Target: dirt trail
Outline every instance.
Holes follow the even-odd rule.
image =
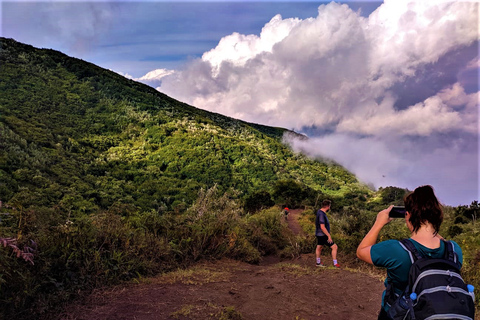
[[[314,253],[303,255],[298,259],[282,261],[273,257],[265,258],[259,266],[226,259],[213,262],[205,262],[190,269],[148,279],[139,284],[131,284],[108,289],[94,293],[83,302],[71,306],[60,318],[64,320],[118,320],[189,319],[193,320],[216,319],[262,319],[287,319],[298,320],[323,319],[327,320],[368,319],[376,319],[384,283],[378,279],[346,269],[324,268],[316,267]],[[296,234],[301,231],[296,219],[301,210],[292,210],[288,217],[288,224]]]
[[[289,227],[295,234],[300,234],[302,231],[299,223],[298,222],[298,218],[303,211],[302,209],[292,209],[288,215],[287,219]]]

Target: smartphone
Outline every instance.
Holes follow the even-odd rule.
[[[394,206],[389,213],[389,217],[392,218],[405,218],[406,212],[406,210],[404,206]]]

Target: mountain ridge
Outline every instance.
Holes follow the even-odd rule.
[[[91,75],[91,71],[101,71],[118,81],[121,79],[129,86],[145,92],[152,95],[159,95],[168,101],[172,101],[179,102],[188,112],[194,110],[204,116],[206,116],[212,119],[220,118],[248,125],[254,127],[258,130],[273,137],[279,138],[286,131],[298,136],[303,136],[303,135],[288,129],[263,125],[249,122],[237,119],[214,112],[203,110],[176,100],[168,96],[152,87],[137,81],[132,80],[120,75],[113,71],[105,69],[87,61],[77,58],[68,56],[60,51],[48,48],[44,48],[38,49],[31,45],[18,42],[13,39],[9,38],[0,37],[3,46],[15,43],[16,46],[20,46],[25,52],[36,50],[42,50],[50,54],[55,57],[56,56],[58,60],[67,58],[71,60],[76,60],[93,69],[79,73],[79,79],[87,78]],[[73,72],[77,71],[73,66],[73,64],[69,65],[67,63],[66,68],[71,67]]]
[[[34,204],[48,205],[73,201],[62,201],[69,192],[65,192],[65,186],[73,188],[71,197],[78,199],[67,207],[78,211],[80,207],[91,208],[83,211],[92,212],[100,208],[107,208],[117,201],[126,202],[145,209],[161,206],[170,211],[176,206],[186,207],[193,202],[199,189],[219,185],[222,190],[238,190],[243,198],[255,191],[266,190],[273,192],[274,183],[281,180],[294,180],[309,193],[322,192],[340,195],[350,191],[365,194],[369,192],[353,175],[340,166],[310,159],[294,152],[280,142],[285,132],[304,139],[302,135],[286,129],[251,123],[199,109],[176,100],[146,85],[128,79],[111,71],[51,49],[38,49],[11,39],[1,38],[0,69],[2,76],[1,88],[4,93],[0,99],[1,127],[7,152],[0,160],[1,174],[5,181],[0,187],[0,199],[9,201],[13,199],[24,207]],[[70,181],[83,180],[83,188],[74,187]],[[36,177],[39,183],[32,183],[27,176]],[[117,196],[107,189],[118,189]],[[37,201],[44,195],[47,200]],[[43,190],[53,186],[55,190]]]

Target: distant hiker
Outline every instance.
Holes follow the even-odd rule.
[[[379,212],[374,224],[357,248],[357,254],[358,258],[373,265],[387,269],[387,276],[385,282],[386,289],[383,294],[379,320],[390,319],[421,319],[430,318],[425,312],[433,312],[435,319],[474,319],[467,315],[474,314],[474,307],[473,300],[469,292],[474,287],[465,285],[459,274],[459,270],[463,261],[462,249],[453,241],[446,241],[438,234],[443,218],[443,214],[441,206],[435,195],[432,187],[427,185],[417,188],[405,198],[405,223],[411,233],[411,237],[400,241],[396,240],[387,240],[376,244],[378,235],[383,227],[394,219],[389,217],[392,206]],[[459,317],[451,315],[467,312]],[[448,284],[438,284],[445,280]]]
[[[317,211],[316,216],[315,222],[316,230],[315,234],[317,239],[316,254],[316,266],[323,267],[325,266],[322,264],[320,255],[323,247],[325,245],[331,248],[331,252],[333,261],[333,266],[339,268],[340,266],[337,261],[337,253],[338,247],[332,239],[330,232],[330,224],[326,212],[330,209],[331,205],[331,200],[324,200],[322,203],[322,207]]]
[[[285,220],[288,220],[289,208],[287,207],[285,207],[283,211],[285,218]]]

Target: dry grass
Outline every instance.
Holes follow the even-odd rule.
[[[193,320],[198,319],[203,319],[207,318],[221,320],[242,320],[243,316],[232,306],[219,306],[215,304],[211,303],[205,303],[201,305],[192,305],[190,304],[181,306],[177,311],[171,313],[170,316],[176,319],[181,319],[185,318]]]
[[[209,269],[202,266],[195,266],[195,267],[188,269],[174,271],[152,279],[150,279],[150,282],[159,284],[164,283],[166,284],[181,283],[189,285],[202,285],[207,283],[216,282],[225,282],[229,280],[230,274],[229,272]]]
[[[296,276],[301,276],[313,274],[314,270],[310,268],[293,263],[283,262],[272,267],[279,269],[282,272]]]

